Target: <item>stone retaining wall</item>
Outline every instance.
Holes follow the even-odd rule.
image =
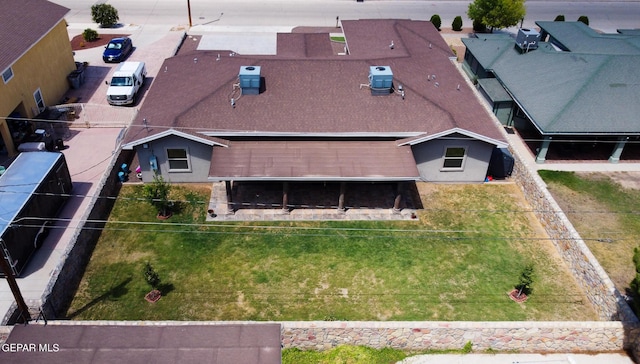
[[[483,351],[488,350],[544,353],[593,352],[620,351],[625,345],[625,329],[621,322],[601,322],[282,322],[283,348],[298,348],[304,350],[326,350],[341,345],[361,345],[376,348],[388,347],[405,350],[450,349],[461,349],[470,341],[473,351]]]

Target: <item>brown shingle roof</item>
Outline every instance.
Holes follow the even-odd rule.
[[[493,124],[487,112],[477,100],[460,73],[449,59],[453,54],[435,28],[428,22],[401,20],[361,20],[342,22],[351,54],[347,56],[292,57],[293,51],[289,49],[286,56],[234,56],[216,51],[195,51],[167,59],[156,79],[138,116],[140,126],[143,118],[159,132],[164,128],[191,128],[224,135],[235,132],[245,132],[253,135],[275,133],[292,133],[302,135],[313,133],[328,134],[368,132],[383,135],[405,136],[436,132],[457,127],[502,140],[501,135]],[[402,84],[407,93],[404,101],[398,96],[371,96],[370,91],[359,86],[367,83],[369,68],[373,65],[389,65],[393,71],[395,87]],[[234,89],[240,66],[260,65],[266,88],[260,95],[241,96]],[[300,41],[299,47],[306,46],[304,54],[316,54],[317,37],[297,34],[293,38]],[[436,75],[436,80],[428,81],[426,75]],[[236,108],[231,107],[231,97],[236,98]],[[395,45],[394,50],[387,47],[392,39]]]
[[[410,146],[400,147],[393,141],[283,141],[276,142],[264,141],[244,141],[231,144],[229,148],[214,148],[209,175],[212,180],[251,180],[256,179],[293,180],[297,179],[325,181],[342,179],[351,181],[416,180],[420,178]]]
[[[0,72],[4,70],[11,65],[64,18],[69,9],[45,0],[1,0],[0,5]]]
[[[356,137],[397,139],[459,128],[497,140],[504,140],[491,118],[450,58],[454,55],[431,22],[404,20],[356,20],[341,22],[350,54],[346,55],[333,54],[328,34],[279,34],[278,56],[230,56],[229,52],[188,50],[165,61],[151,88],[134,124],[125,137],[125,144],[171,128],[223,138],[243,137],[244,143],[236,140],[225,152],[214,148],[211,176],[251,175],[286,176],[286,171],[268,170],[267,166],[244,168],[239,158],[255,158],[250,148],[262,148],[277,155],[279,168],[285,164],[284,159],[289,147],[281,142],[251,144],[248,140],[265,140],[271,137],[292,138],[322,137],[353,141]],[[406,92],[404,101],[399,95],[373,96],[367,86],[370,66],[390,66],[393,73],[394,87],[402,86]],[[235,86],[241,66],[260,65],[265,89],[258,95],[242,95]],[[371,161],[361,154],[361,165],[367,161],[387,167],[397,155],[388,152]],[[317,173],[302,160],[299,165],[292,167],[298,177]],[[237,173],[218,156],[230,158],[239,164]],[[147,119],[148,129],[143,130],[142,119]],[[334,143],[331,148],[347,149]],[[373,168],[363,174],[375,175]],[[296,159],[288,162],[296,165]],[[235,108],[230,104],[233,97]]]

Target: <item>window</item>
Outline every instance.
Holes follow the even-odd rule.
[[[444,157],[443,169],[448,170],[460,170],[463,168],[464,162],[466,155],[466,147],[446,147]]]
[[[14,75],[11,67],[9,67],[2,73],[2,77],[5,84],[10,80],[13,76]]]
[[[189,171],[190,169],[189,162],[188,153],[186,149],[167,149],[167,155],[169,166],[169,171]]]
[[[40,89],[37,89],[34,93],[34,99],[36,103],[37,109],[38,107],[38,112],[40,112],[44,111],[45,107],[45,104]]]

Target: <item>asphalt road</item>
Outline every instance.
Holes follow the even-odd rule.
[[[188,3],[191,9],[191,25],[254,26],[335,26],[337,15],[342,19],[378,18],[408,18],[416,20],[428,20],[434,14],[440,15],[443,27],[449,27],[455,16],[463,16],[463,26],[471,26],[471,21],[465,16],[470,1],[381,0],[364,0],[360,2],[353,0],[226,0],[209,1],[205,0],[108,0],[119,12],[120,21],[125,24],[135,24],[141,27],[163,25],[171,27],[189,26]],[[534,26],[536,20],[552,20],[559,14],[564,14],[567,20],[577,20],[580,15],[588,16],[591,27],[607,32],[613,32],[617,29],[640,28],[640,0],[598,1],[560,1],[526,0],[527,15],[523,24],[526,28]],[[66,18],[69,23],[91,23],[90,4],[85,0],[54,0],[52,1],[71,9]]]

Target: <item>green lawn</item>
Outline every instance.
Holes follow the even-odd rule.
[[[181,211],[166,221],[158,220],[152,207],[142,199],[142,186],[130,185],[124,186],[98,243],[67,317],[81,320],[453,320],[595,320],[596,315],[532,217],[516,185],[424,185],[420,192],[426,209],[419,213],[419,221],[393,222],[204,223],[210,189],[206,186],[174,188],[171,197],[180,201]],[[527,263],[534,264],[536,273],[532,295],[525,304],[514,303],[507,296]],[[163,296],[156,304],[147,303],[142,297],[149,291],[142,274],[145,262],[150,262],[161,276]]]
[[[640,191],[623,187],[607,175],[598,173],[578,174],[571,172],[540,171],[541,176],[547,184],[549,190],[587,245],[619,290],[624,293],[635,275],[635,267],[632,260],[633,249],[639,245],[637,237],[640,233],[640,220],[638,216],[640,212]]]

